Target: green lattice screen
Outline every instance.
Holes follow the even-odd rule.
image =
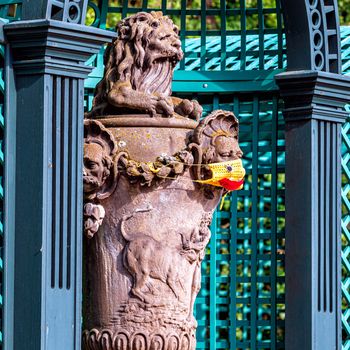
[[[342,178],[343,182],[342,191],[342,242],[342,273],[343,277],[342,284],[342,291],[343,299],[342,305],[343,311],[342,315],[343,331],[343,350],[350,350],[350,119],[343,125],[342,132],[343,139],[342,150],[342,166],[343,174]],[[342,44],[342,65],[344,74],[350,75],[350,27],[343,27],[341,32]],[[347,108],[350,113],[350,104]]]
[[[277,58],[276,66],[282,69],[285,53],[283,47],[282,19],[280,1],[276,0],[273,6],[264,5],[272,1],[260,0],[124,0],[109,1],[105,0],[94,0],[89,2],[88,17],[89,24],[103,28],[113,29],[118,20],[126,16],[139,11],[161,11],[170,16],[179,27],[180,31],[180,36],[185,54],[185,58],[178,67],[182,70],[234,70],[271,69],[269,62],[271,57]],[[274,37],[273,46],[265,39]],[[236,42],[229,39],[233,36],[240,39]]]
[[[225,95],[214,97],[213,103],[206,107],[233,110],[240,120],[240,141],[244,156],[244,164],[247,174],[244,190],[234,193],[226,200],[222,211],[216,212],[212,226],[213,236],[209,246],[203,268],[202,289],[196,304],[196,315],[198,319],[198,349],[284,349],[284,329],[284,187],[284,124],[277,98],[267,99],[256,97],[243,99],[238,97],[232,97],[232,103],[228,104]]]
[[[236,236],[232,225],[244,214],[235,211],[236,193],[231,207],[217,214],[213,230],[217,235],[215,257],[209,255],[216,243],[212,242],[203,272],[203,288],[198,300],[196,312],[199,319],[198,336],[198,348],[263,349],[283,348],[284,290],[284,274],[283,255],[284,251],[283,210],[283,169],[278,167],[278,201],[273,203],[269,197],[256,196],[256,183],[252,183],[250,195],[243,198],[247,209],[245,222],[251,234],[244,233],[245,241]],[[162,7],[163,12],[170,14],[178,24],[189,23],[185,20],[186,16],[198,16],[201,11],[200,23],[206,32],[189,31],[182,27],[182,40],[186,58],[180,69],[189,71],[194,70],[248,70],[285,68],[286,58],[283,49],[285,45],[282,34],[279,7],[267,9],[262,8],[262,2],[251,2],[253,8],[248,8],[244,1],[232,2],[234,10],[225,14],[245,14],[245,20],[240,16],[240,24],[235,31],[226,31],[212,31],[207,22],[214,12],[207,8],[205,22],[200,8],[203,3],[191,2],[189,7],[182,6],[180,10],[176,7],[179,2],[168,1],[170,7],[163,1],[158,8],[152,3],[154,11]],[[348,309],[350,302],[350,265],[348,261],[350,235],[347,226],[350,221],[349,217],[345,216],[342,223],[343,231],[343,328],[344,349],[350,349],[350,313]],[[124,15],[151,8],[145,0],[139,8],[135,0],[133,7],[127,9],[115,3],[108,8],[106,3],[100,3],[100,8],[104,10],[104,15],[100,17],[98,10],[95,25],[99,25],[98,19],[102,17],[102,26],[106,25],[106,18],[110,19],[110,27]],[[258,31],[250,27],[249,18],[255,15],[259,20],[276,17],[277,29],[262,30]],[[343,58],[343,70],[350,70],[349,38],[350,34],[348,29],[342,28]],[[259,144],[257,154],[259,154],[258,163],[254,160],[250,165],[258,166],[260,159],[272,161],[273,154],[264,153]],[[278,230],[272,230],[258,237],[257,227],[271,225],[271,220],[276,225],[276,217]],[[266,174],[265,189],[275,196],[272,174]],[[350,209],[350,202],[345,199],[350,190],[346,184],[350,178],[348,170],[346,182],[343,189],[344,208]],[[226,105],[219,108],[234,109],[237,114],[242,104],[237,96],[235,107]],[[343,130],[345,142],[350,134],[350,125],[346,124]],[[343,159],[343,168],[348,162],[349,141]],[[278,155],[279,165],[283,164],[283,149],[278,149]],[[216,96],[216,103],[207,106],[217,106],[221,96]],[[272,162],[270,168],[271,173],[275,170]],[[222,47],[226,47],[226,55],[222,53]],[[259,115],[259,109],[255,108],[255,116]],[[238,192],[238,206],[242,199]],[[226,46],[221,45],[226,35]],[[260,212],[260,208],[266,209],[266,213]],[[271,131],[274,124],[270,119]],[[242,134],[241,141],[246,141]],[[274,99],[270,95],[269,102]],[[238,254],[232,254],[235,249]],[[254,262],[260,263],[254,267]],[[236,263],[236,269],[231,268]]]

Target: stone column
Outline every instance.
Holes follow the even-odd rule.
[[[341,125],[348,116],[343,107],[350,99],[350,78],[336,74],[311,71],[285,72],[276,77],[285,105],[284,113],[286,124],[286,350],[308,350],[341,349],[341,228]]]
[[[81,319],[81,268],[82,244],[81,239],[82,223],[82,165],[84,80],[92,69],[84,64],[91,55],[98,52],[102,44],[110,40],[115,35],[105,31],[53,20],[17,21],[5,26],[5,32],[12,51],[15,80],[15,95],[16,105],[12,107],[16,112],[16,137],[14,149],[15,162],[15,188],[6,189],[15,193],[15,205],[12,213],[14,220],[14,232],[9,233],[8,239],[15,239],[14,264],[14,334],[6,334],[9,345],[13,340],[13,350],[64,349],[80,349]]]

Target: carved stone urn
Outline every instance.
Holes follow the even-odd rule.
[[[238,121],[231,112],[216,111],[200,121],[201,108],[196,101],[182,100],[169,96],[173,67],[182,56],[176,28],[170,20],[158,13],[140,13],[122,21],[117,27],[118,37],[107,50],[105,76],[97,88],[93,110],[86,116],[84,136],[84,192],[85,196],[84,215],[84,317],[83,350],[193,350],[196,345],[195,335],[196,323],[193,313],[195,300],[200,288],[201,279],[200,268],[210,236],[209,227],[213,212],[224,190],[220,181],[222,177],[231,184],[240,184],[245,174],[240,161],[242,153],[238,145]]]

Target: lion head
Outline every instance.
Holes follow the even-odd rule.
[[[194,131],[191,139],[192,143],[188,146],[192,148],[194,154],[195,162],[198,166],[195,169],[195,178],[200,179],[210,177],[210,174],[205,174],[206,168],[202,165],[213,163],[217,163],[230,161],[242,158],[243,153],[239,146],[238,140],[239,128],[239,122],[232,112],[220,110],[216,110],[201,121]]]
[[[120,84],[125,83],[130,84],[132,89],[145,92],[151,94],[156,92],[167,95],[171,95],[171,85],[174,67],[183,58],[183,53],[178,34],[179,30],[169,17],[165,16],[160,12],[141,12],[122,20],[118,24],[116,28],[118,36],[107,48],[105,54],[105,68],[104,77],[98,86],[94,102],[94,106],[100,105],[107,101],[108,94],[116,83]]]
[[[116,64],[118,65],[128,58],[126,56],[129,52],[122,53],[122,49],[130,48],[134,56],[132,63],[141,68],[149,67],[153,63],[168,61],[174,66],[182,59],[183,55],[181,47],[181,43],[178,36],[179,30],[169,17],[163,16],[162,12],[154,12],[148,13],[144,12],[140,12],[119,22],[117,29],[118,37],[114,44],[116,51]],[[119,71],[122,79],[124,73],[123,69]],[[125,45],[130,43],[132,45]]]

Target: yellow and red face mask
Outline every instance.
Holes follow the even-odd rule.
[[[212,174],[212,178],[205,180],[197,180],[197,182],[204,184],[208,184],[219,187],[223,187],[229,191],[239,190],[243,188],[245,172],[245,170],[243,167],[241,159],[231,161],[209,164],[205,165],[211,170]]]

